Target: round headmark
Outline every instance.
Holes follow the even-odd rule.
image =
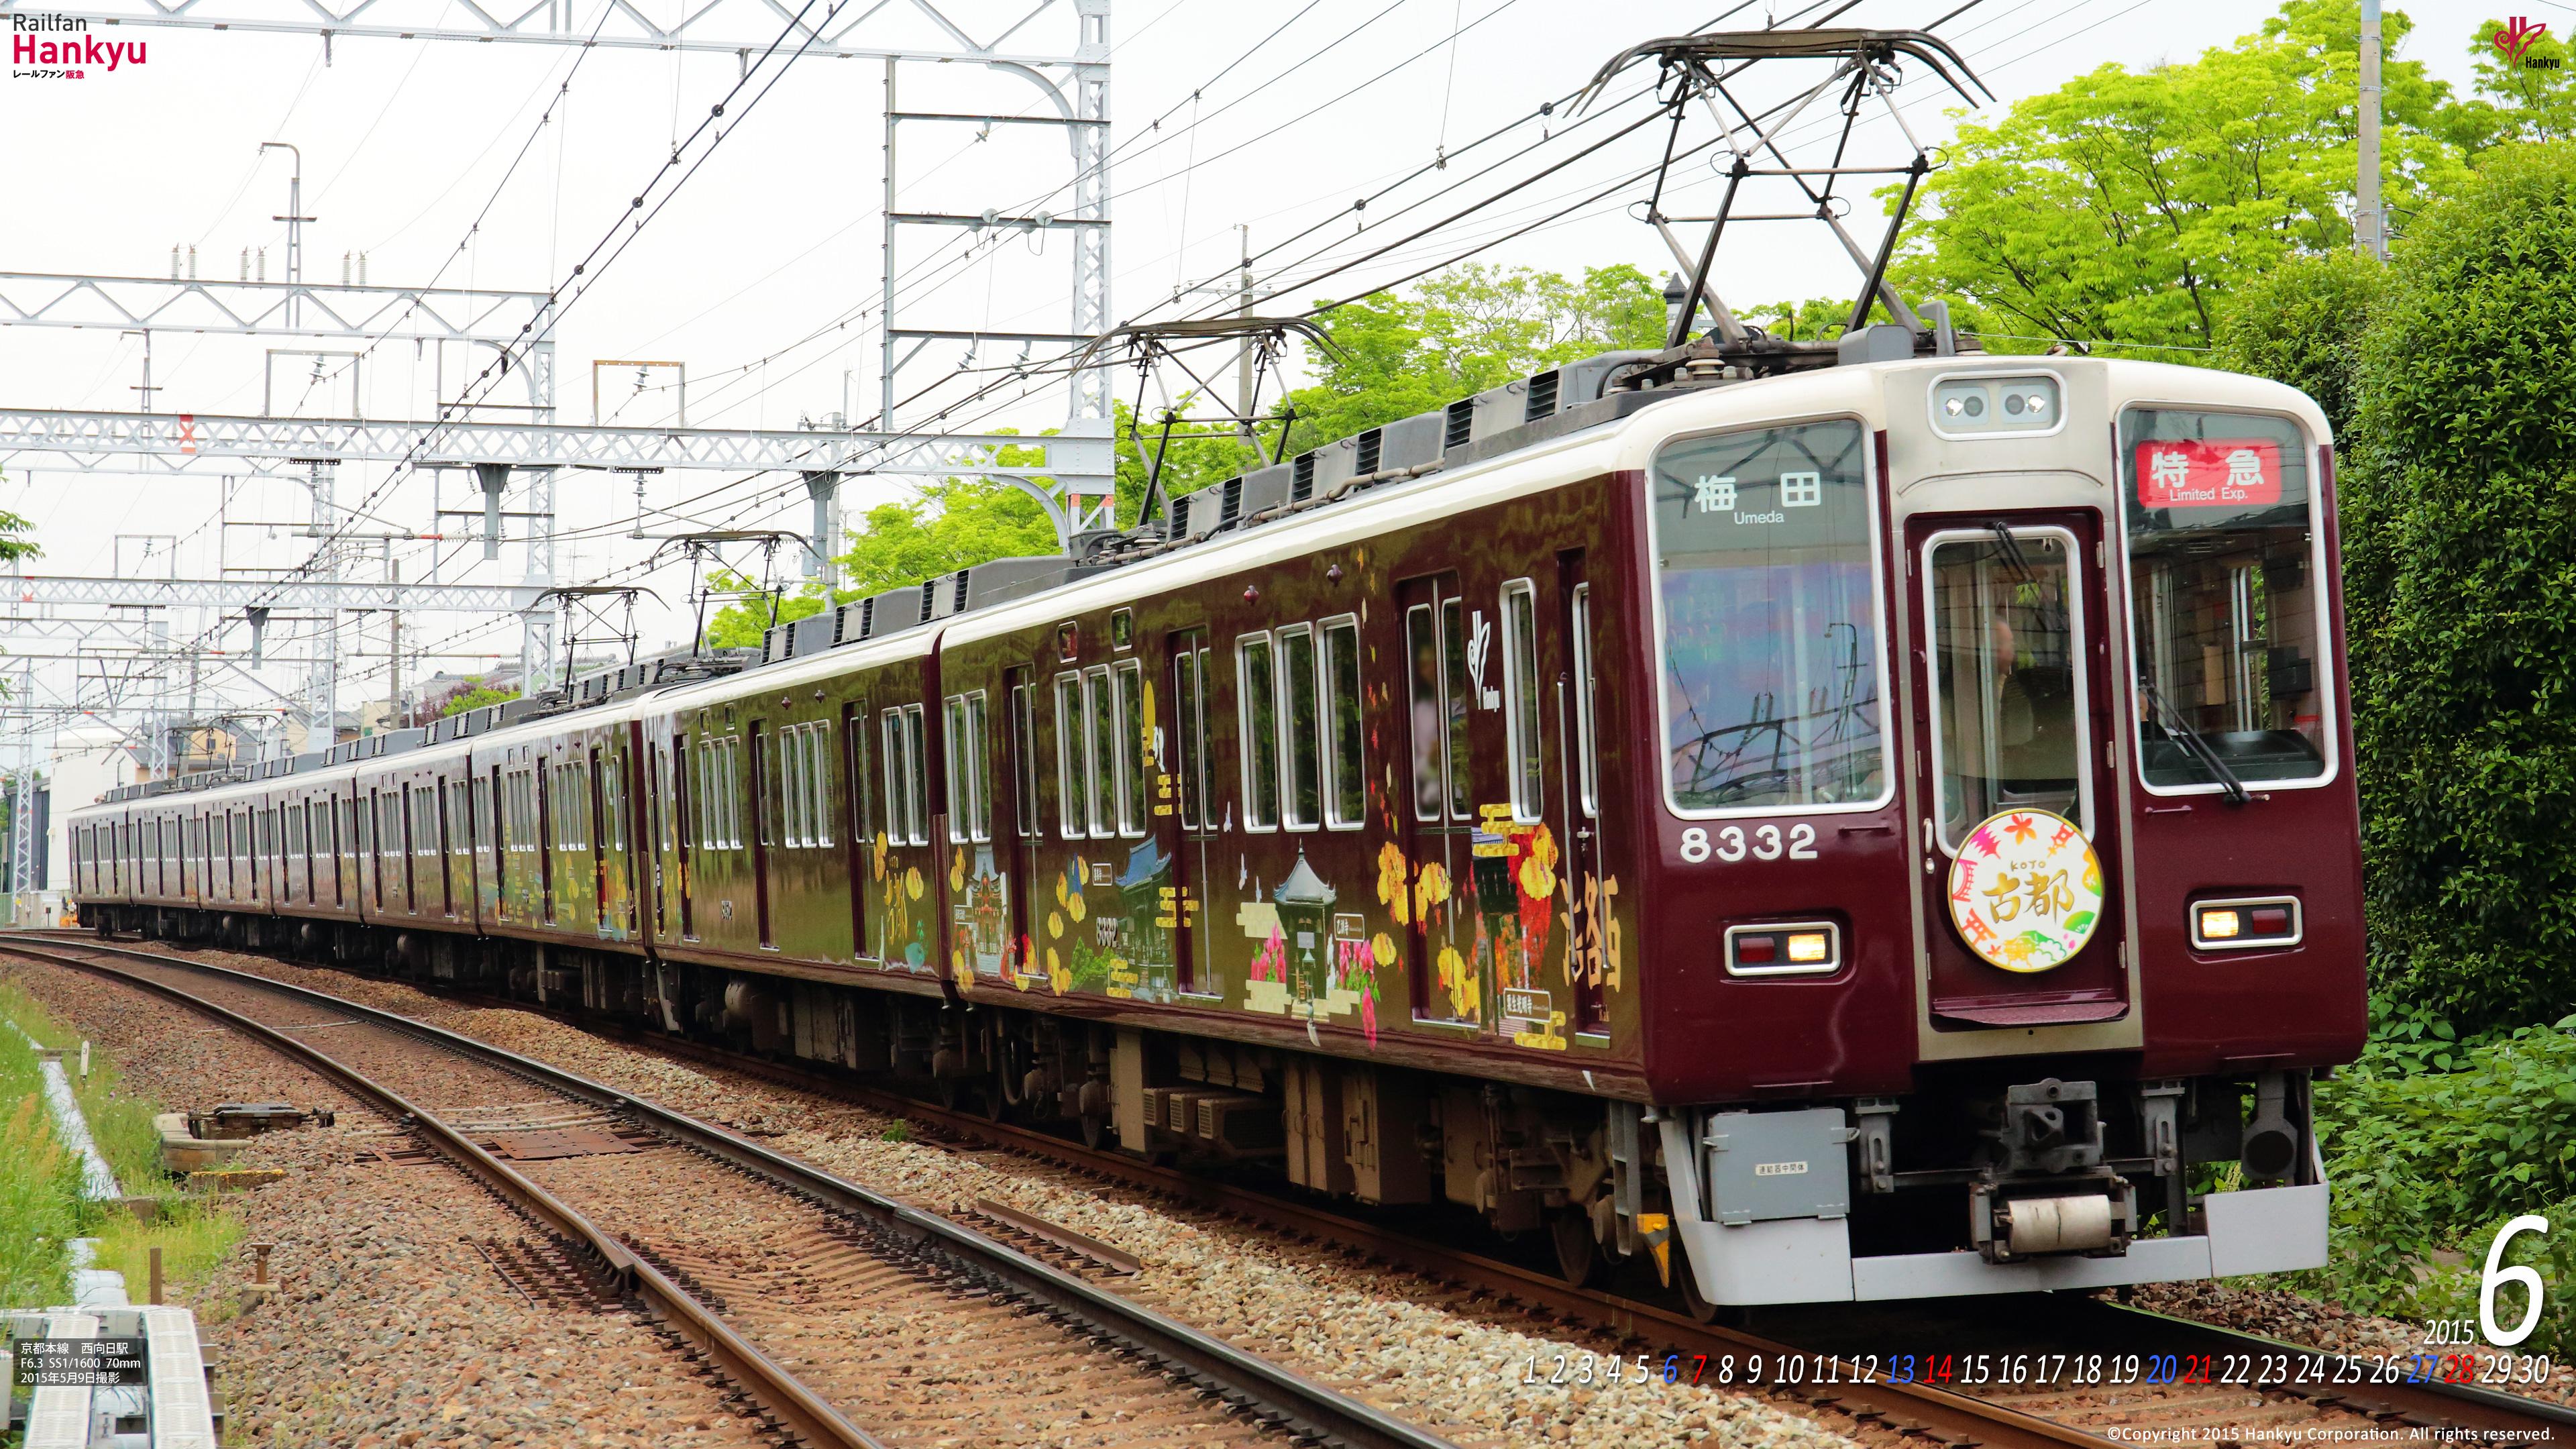
[[[2044,973],[2080,952],[2098,927],[2105,888],[2099,861],[2088,839],[2075,824],[2047,810],[2026,809],[1998,812],[1973,830],[1953,861],[1948,880],[1948,909],[1962,941],[1983,960],[2006,971]]]

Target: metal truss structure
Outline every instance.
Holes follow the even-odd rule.
[[[248,609],[431,612],[522,612],[540,606],[547,591],[542,587],[295,579],[273,583],[238,579],[175,579],[0,575],[0,612],[17,605],[90,605],[124,610],[195,607],[234,612]],[[0,614],[0,628],[9,621]]]
[[[544,292],[162,278],[0,271],[0,326],[12,326],[347,339],[443,340],[494,347],[512,346],[544,324],[554,300]]]
[[[403,421],[0,409],[0,460],[41,456],[77,467],[99,458],[143,459],[172,473],[279,473],[314,462],[388,462],[443,469],[498,465],[514,469],[697,469],[1059,479],[1085,492],[1110,490],[1114,468],[1113,442],[1107,437],[655,428],[551,424]],[[1005,450],[1036,454],[1038,461],[1002,462]]]

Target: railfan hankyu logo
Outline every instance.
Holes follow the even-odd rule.
[[[2561,62],[2555,57],[2532,57],[2529,53],[2533,47],[2545,38],[2548,26],[2544,23],[2536,24],[2521,16],[2513,16],[2505,27],[2494,32],[2489,40],[2509,64],[2530,69],[2557,69]]]
[[[11,12],[10,19],[11,77],[15,79],[58,79],[81,80],[147,63],[147,42],[140,40],[103,42],[96,38],[87,19],[56,14]]]

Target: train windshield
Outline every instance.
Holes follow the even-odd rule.
[[[1872,507],[1865,461],[1866,432],[1853,421],[1833,421],[1683,439],[1661,450],[1649,484],[1662,636],[1661,694],[1669,798],[1677,810],[1779,809],[1876,803],[1887,795],[1881,712],[1881,628],[1874,582]]]
[[[2300,431],[2287,419],[2167,409],[2130,409],[2122,418],[2124,493],[2142,778],[2152,788],[2217,787],[2209,756],[2242,782],[2320,778],[2327,770],[2319,637],[2320,581],[2315,577],[2311,467]]]

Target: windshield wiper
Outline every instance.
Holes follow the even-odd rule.
[[[2251,797],[2243,783],[2222,760],[2213,746],[2179,711],[2169,704],[2150,681],[2140,678],[2139,685],[2155,713],[2159,726],[2211,774],[2232,804],[2245,805]]]

